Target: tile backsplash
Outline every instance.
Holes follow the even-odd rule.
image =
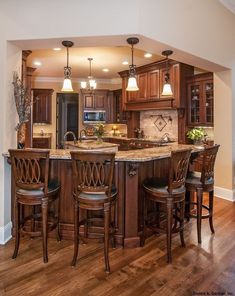
[[[150,111],[141,111],[140,114],[140,127],[143,131],[146,138],[152,138],[161,139],[162,136],[167,133],[172,140],[178,140],[178,117],[177,110],[154,110]]]

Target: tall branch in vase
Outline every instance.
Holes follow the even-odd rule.
[[[13,78],[14,96],[16,108],[19,118],[19,122],[15,128],[17,131],[17,143],[19,148],[23,148],[24,147],[25,139],[25,124],[30,118],[31,110],[31,106],[32,102],[31,101],[31,97],[27,90],[24,86],[22,81],[20,80],[17,72],[13,72]]]

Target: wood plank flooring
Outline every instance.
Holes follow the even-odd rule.
[[[111,274],[107,275],[104,271],[103,250],[102,244],[92,241],[85,245],[80,245],[80,251],[78,265],[74,268],[70,267],[73,251],[73,242],[64,240],[59,243],[53,239],[49,239],[49,263],[43,264],[42,259],[41,239],[31,240],[27,238],[23,238],[20,245],[20,251],[16,260],[11,259],[15,240],[11,240],[6,246],[0,246],[0,295],[14,296],[37,295],[43,296],[72,295],[104,296],[128,295],[139,296],[152,295],[156,296],[213,295],[235,295],[235,204],[215,197],[214,224],[216,233],[213,237],[210,232],[208,221],[204,219],[202,227],[202,245],[197,245],[196,222],[193,218],[185,227],[185,234],[186,248],[181,248],[179,235],[175,235],[173,239],[173,263],[169,265],[166,262],[166,256],[165,235],[150,237],[143,248],[127,249],[118,248],[114,250],[110,249]]]

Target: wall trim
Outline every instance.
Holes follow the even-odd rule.
[[[10,221],[9,223],[4,226],[1,226],[0,229],[0,245],[3,245],[7,243],[12,237],[11,231],[12,229],[12,222]]]
[[[225,188],[215,186],[214,189],[214,195],[217,197],[230,201],[234,202],[235,200],[235,194],[234,190],[225,189]]]

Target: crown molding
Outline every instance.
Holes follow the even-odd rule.
[[[36,82],[40,82],[63,83],[64,78],[62,77],[45,77],[39,76],[37,77],[33,77],[33,81]],[[122,82],[121,78],[112,78],[110,79],[96,79],[96,82],[102,84],[121,84]],[[72,78],[72,82],[75,83],[80,83],[81,81],[85,81],[88,79],[86,78],[81,78],[75,79],[77,78]]]

